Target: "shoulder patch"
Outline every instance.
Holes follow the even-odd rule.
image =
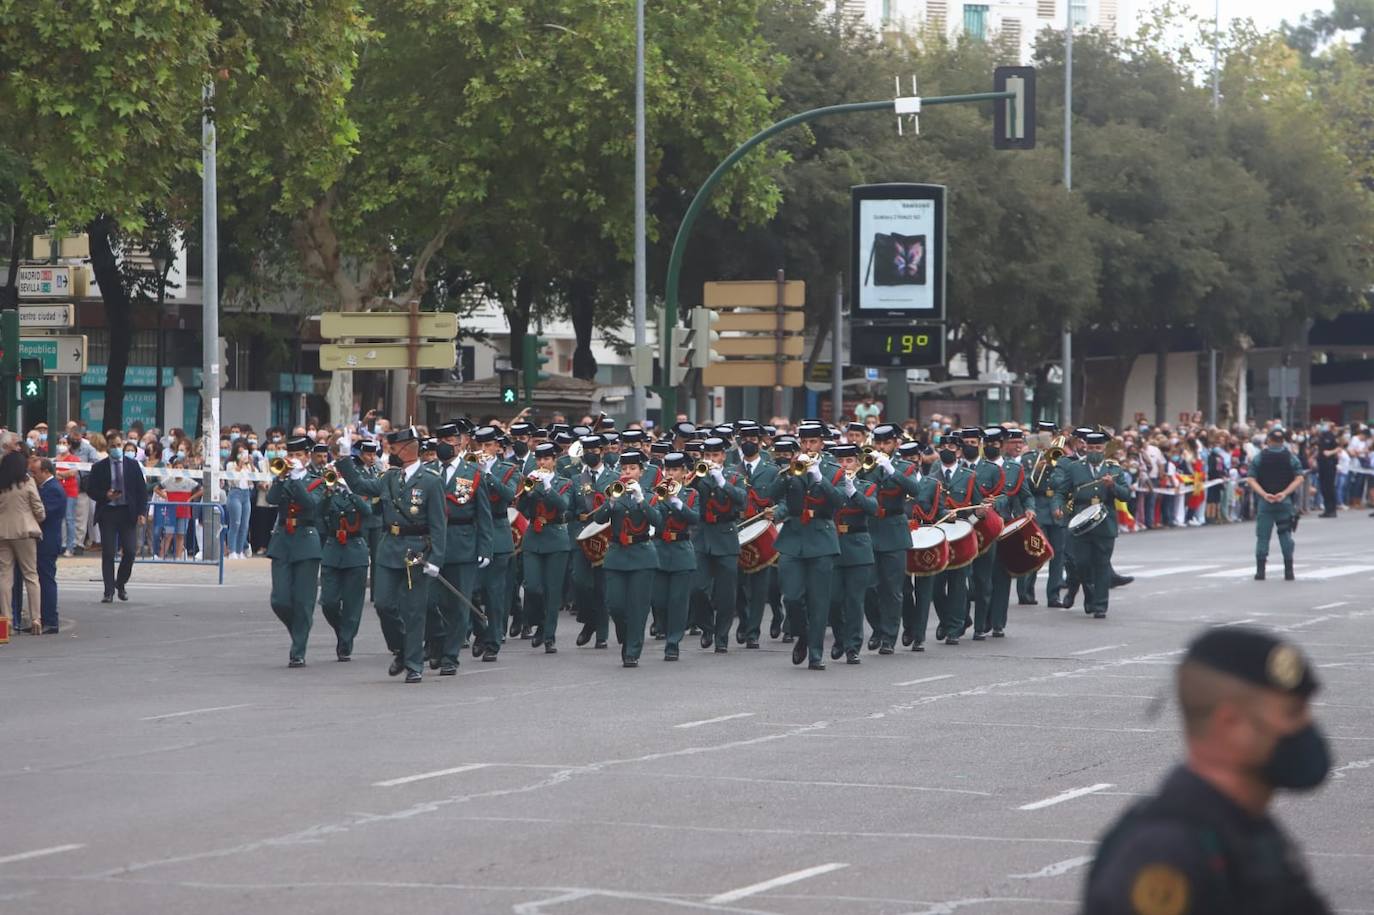
[[[1130,890],[1130,900],[1133,911],[1139,915],[1183,915],[1188,909],[1191,897],[1191,887],[1185,874],[1173,865],[1164,863],[1152,863],[1141,869],[1135,877]]]

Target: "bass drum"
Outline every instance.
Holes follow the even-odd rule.
[[[919,577],[929,577],[944,571],[948,565],[950,557],[950,547],[944,531],[938,526],[925,526],[911,529],[911,547],[908,551],[907,560],[907,574]]]
[[[943,532],[949,545],[949,558],[945,571],[953,570],[969,566],[978,555],[978,543],[973,525],[963,520],[957,519],[936,525]]]
[[[577,537],[578,545],[586,558],[593,567],[599,567],[603,563],[610,544],[610,522],[593,522],[588,524]]]
[[[739,559],[739,568],[741,573],[752,574],[763,570],[774,564],[779,557],[774,545],[779,530],[768,518],[760,517],[743,524],[739,529],[738,535],[740,548]]]
[[[511,530],[514,547],[514,553],[520,553],[524,537],[528,527],[528,519],[511,505],[507,510],[509,526]]]
[[[983,517],[975,520],[974,527],[978,548],[978,557],[982,556],[995,544],[1005,525],[1004,521],[995,510],[989,509]]]
[[[997,558],[1011,577],[1019,577],[1036,572],[1053,557],[1054,551],[1043,531],[1033,518],[1023,516],[1008,523],[997,539]]]

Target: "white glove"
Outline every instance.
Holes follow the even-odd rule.
[[[552,475],[545,475],[542,480],[545,491],[552,491]]]
[[[491,563],[491,557],[480,557],[477,562],[477,566],[479,570],[487,568]]]
[[[305,469],[299,466],[299,462],[297,461],[293,464],[297,465],[290,470],[289,475],[290,479],[295,480],[302,480],[306,475]]]
[[[890,474],[894,471],[892,460],[888,455],[881,453],[877,453],[875,457],[877,464]]]
[[[713,467],[710,472],[710,476],[718,486],[724,486],[725,482],[722,470],[717,467]]]
[[[683,504],[680,498],[675,496],[669,499],[669,505],[673,508],[679,511],[683,509]]]
[[[810,465],[808,469],[807,474],[812,480],[818,482],[821,480],[821,476],[819,462],[815,462]]]
[[[293,458],[290,460],[289,467],[293,470],[302,470],[304,467],[304,463],[298,458]]]
[[[497,459],[495,455],[488,455],[483,458],[481,462],[484,471],[489,472],[491,468],[495,463]]]
[[[438,577],[440,573],[440,567],[432,563],[428,562],[423,566],[423,573],[427,576],[434,578]]]
[[[852,496],[856,493],[856,488],[853,480],[847,477],[846,478],[844,484],[844,491],[846,496]]]
[[[336,485],[336,489],[341,492],[351,492],[345,480],[340,476],[337,481]]]

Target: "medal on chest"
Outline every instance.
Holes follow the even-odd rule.
[[[419,514],[423,498],[423,491],[417,488],[410,489],[410,506],[409,511],[412,516]]]

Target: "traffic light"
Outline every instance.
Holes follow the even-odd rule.
[[[26,411],[33,410],[45,410],[47,401],[47,380],[43,373],[41,359],[22,359],[20,367],[20,396],[22,404]]]
[[[670,358],[668,376],[668,384],[675,386],[682,384],[689,368],[689,352],[691,329],[684,327],[678,326],[671,329]]]
[[[1015,99],[1000,99],[995,102],[993,145],[995,149],[1034,149],[1036,144],[1036,72],[1034,67],[1005,66],[994,69],[994,92],[1016,92]]]
[[[543,355],[543,351],[549,342],[546,338],[527,336],[522,339],[523,353],[523,361],[522,366],[524,391],[527,404],[532,403],[534,390],[540,381],[546,380],[550,377],[548,373],[541,370],[541,367],[549,362],[549,357]]]
[[[714,362],[722,361],[722,357],[711,347],[719,338],[719,333],[711,329],[719,319],[719,314],[713,310],[705,307],[694,307],[692,311],[691,323],[692,337],[692,349],[691,366],[698,369],[704,369]]]
[[[514,405],[518,402],[517,374],[514,368],[497,370],[500,387],[500,397],[502,405]]]

